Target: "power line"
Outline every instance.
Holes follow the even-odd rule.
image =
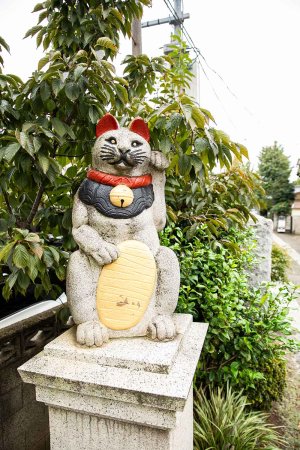
[[[207,66],[216,73],[207,63],[206,60],[200,51],[196,46],[193,40],[181,21],[180,27],[182,32],[184,36],[191,48],[196,54],[196,59],[202,70],[216,98],[219,102],[221,106],[233,127],[236,128],[236,126],[230,116],[228,112],[220,98],[209,77],[202,63],[201,58],[206,62]],[[169,0],[164,0],[164,2],[170,11],[178,21],[180,20],[175,9]]]
[[[228,85],[220,74],[214,69],[209,65],[206,59],[200,50],[196,45],[193,40],[191,36],[186,29],[182,21],[180,27],[185,38],[191,47],[191,49],[195,52],[197,60],[205,76],[208,81],[213,92],[217,99],[221,104],[224,110],[228,114],[224,106],[221,101],[221,100],[214,87],[206,71],[203,66],[201,59],[201,57],[208,68],[210,70],[223,82],[226,88],[235,99],[240,103],[240,101],[238,97],[232,90]],[[171,0],[164,0],[164,2],[171,13],[179,20],[180,20],[176,11],[170,1]],[[253,113],[247,108],[243,105],[241,105],[249,115],[253,116]],[[233,123],[231,120],[230,118],[231,123]]]

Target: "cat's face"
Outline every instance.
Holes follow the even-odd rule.
[[[116,175],[123,175],[136,176],[146,174],[148,169],[151,153],[151,149],[146,139],[140,134],[126,128],[120,128],[114,118],[108,114],[104,118],[99,121],[97,127],[97,133],[99,136],[94,146],[92,154],[93,168],[104,172]]]
[[[144,174],[148,167],[151,151],[148,142],[139,135],[125,128],[106,132],[97,139],[93,151],[93,167],[96,169],[104,172],[113,174],[132,173],[136,175]]]

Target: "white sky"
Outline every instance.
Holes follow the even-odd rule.
[[[184,12],[190,13],[191,18],[185,21],[185,27],[211,67],[217,71],[237,97],[232,95],[221,80],[203,63],[210,82],[208,82],[200,68],[200,105],[210,110],[216,119],[218,128],[222,129],[229,134],[231,138],[246,145],[249,149],[251,165],[256,166],[258,153],[263,146],[272,145],[275,140],[282,144],[294,167],[300,155],[300,25],[300,0],[184,0]],[[7,41],[11,48],[11,57],[4,53],[5,63],[5,72],[18,74],[21,78],[26,79],[36,67],[37,61],[42,57],[42,49],[36,49],[35,39],[22,39],[26,31],[35,24],[37,15],[29,14],[38,0],[0,0],[0,35]],[[151,56],[161,54],[163,44],[169,43],[171,28],[168,24],[143,29],[143,52]],[[145,9],[143,21],[166,17],[170,13],[162,0],[153,0],[153,7]],[[131,44],[123,39],[118,60],[131,52]],[[218,100],[210,86],[217,92]],[[294,170],[292,179],[296,178]]]

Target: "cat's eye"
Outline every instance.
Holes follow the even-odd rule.
[[[142,145],[143,144],[139,141],[135,140],[132,142],[132,147],[138,147]]]
[[[110,143],[112,144],[116,144],[117,142],[115,138],[113,137],[109,137],[111,138],[105,139],[105,140]]]

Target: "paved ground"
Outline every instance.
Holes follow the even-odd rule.
[[[299,253],[299,257],[300,255],[300,236],[298,233],[297,235],[288,233],[274,233],[275,236],[277,236],[281,239],[296,251]]]
[[[291,259],[291,266],[288,273],[289,280],[298,285],[300,285],[300,235],[296,235],[281,233],[274,233],[273,238],[274,242],[286,250],[289,255]]]
[[[290,257],[291,264],[287,274],[290,281],[299,286],[298,293],[298,297],[291,302],[290,309],[290,316],[292,317],[293,325],[296,331],[294,338],[300,341],[300,235],[295,235],[280,233],[273,233],[273,242],[274,242],[281,247],[284,248]],[[294,355],[300,371],[300,353]]]
[[[287,440],[287,446],[285,448],[289,450],[300,449],[300,398],[299,394],[300,388],[300,352],[288,355],[287,364],[287,384],[282,401],[276,404],[274,408],[275,414],[281,421],[284,426],[284,436]],[[298,294],[298,298],[291,303],[290,313],[295,331],[294,338],[300,341],[300,235],[295,235],[280,233],[273,233],[273,240],[276,244],[285,249],[289,255],[291,260],[291,265],[288,271],[288,279],[292,282],[299,286]]]

